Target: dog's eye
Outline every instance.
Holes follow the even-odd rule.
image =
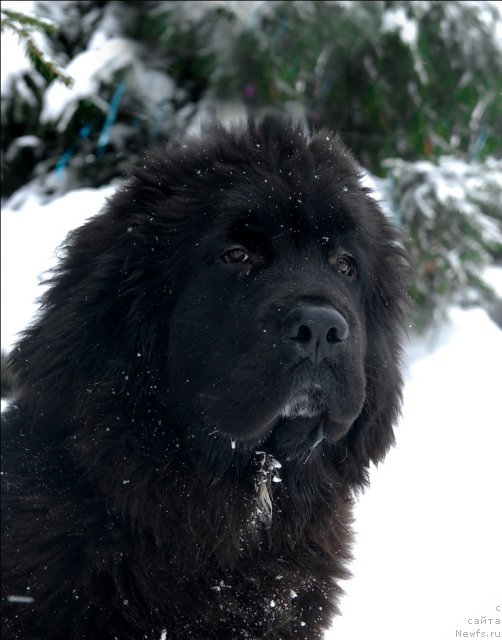
[[[249,254],[243,249],[238,247],[228,250],[223,256],[223,261],[228,264],[235,263],[244,263],[249,261]]]
[[[344,255],[343,256],[339,256],[335,259],[334,264],[337,270],[343,275],[349,276],[353,276],[355,269],[353,261],[350,256]]]

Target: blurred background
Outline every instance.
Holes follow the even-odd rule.
[[[362,165],[377,179],[377,188],[403,232],[414,260],[415,276],[410,292],[416,304],[414,326],[419,330],[440,319],[449,304],[483,304],[498,322],[502,322],[502,310],[484,274],[486,267],[502,260],[502,45],[501,2],[285,1],[214,1],[153,2],[115,1],[2,2],[2,112],[1,133],[3,201],[28,187],[48,200],[78,187],[98,187],[122,176],[126,165],[137,160],[143,149],[200,128],[214,118],[231,119],[272,107],[307,120],[310,124],[337,129]]]
[[[1,110],[2,284],[2,349],[7,350],[36,309],[37,284],[54,261],[54,251],[69,230],[96,213],[123,177],[127,166],[153,145],[203,129],[214,119],[233,120],[275,108],[316,126],[337,129],[366,171],[366,180],[402,232],[414,264],[410,292],[413,301],[404,410],[396,449],[373,477],[369,500],[361,499],[356,517],[357,543],[352,580],[332,637],[341,640],[374,637],[441,640],[477,630],[469,620],[494,617],[502,601],[502,574],[500,502],[502,437],[499,395],[502,348],[502,3],[485,1],[251,1],[74,1],[2,2]],[[501,631],[486,625],[480,631]]]

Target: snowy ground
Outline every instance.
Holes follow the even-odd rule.
[[[410,346],[403,415],[397,434],[397,445],[379,468],[373,470],[371,488],[359,502],[356,517],[356,529],[359,533],[352,567],[354,579],[346,584],[347,595],[342,605],[343,617],[335,622],[334,631],[326,637],[335,640],[359,640],[366,638],[421,640],[440,640],[458,637],[457,632],[501,632],[501,625],[476,625],[468,622],[482,617],[502,619],[502,518],[500,510],[502,435],[500,369],[502,358],[502,333],[483,311],[452,309],[450,323],[440,329],[432,341],[413,342]]]
[[[449,322],[425,339],[410,341],[407,360],[408,366],[403,415],[398,431],[397,446],[378,469],[373,470],[372,488],[359,500],[356,515],[357,542],[354,550],[353,579],[346,584],[341,616],[325,640],[358,640],[374,638],[389,640],[445,640],[479,632],[500,634],[502,626],[485,620],[502,618],[502,519],[500,512],[502,425],[500,406],[500,364],[502,360],[502,333],[482,310],[451,310]],[[42,290],[38,284],[44,271],[55,262],[55,249],[69,230],[97,212],[113,188],[74,191],[44,207],[31,196],[18,210],[6,207],[2,213],[2,321],[1,348],[9,349],[16,333],[28,323],[36,309],[35,299]],[[484,616],[485,624],[476,623]]]

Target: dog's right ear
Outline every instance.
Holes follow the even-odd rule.
[[[61,257],[48,282],[48,288],[41,298],[40,310],[34,321],[24,332],[8,358],[8,369],[12,376],[13,399],[23,403],[33,415],[42,415],[42,408],[53,407],[59,413],[75,405],[76,398],[82,389],[91,388],[112,369],[123,371],[137,361],[139,352],[146,358],[155,351],[155,341],[162,332],[161,324],[169,314],[176,285],[176,255],[179,245],[178,236],[183,230],[183,221],[170,218],[169,190],[166,185],[158,185],[152,172],[148,181],[133,176],[109,199],[102,212],[68,235],[59,252]],[[72,378],[68,379],[67,371],[72,371]],[[45,414],[43,421],[51,419]]]

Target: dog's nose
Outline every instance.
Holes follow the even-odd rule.
[[[283,320],[282,329],[282,336],[285,341],[290,341],[301,357],[309,358],[315,365],[323,360],[334,355],[338,346],[349,337],[349,326],[342,314],[330,307],[306,304],[302,304],[288,312]]]

